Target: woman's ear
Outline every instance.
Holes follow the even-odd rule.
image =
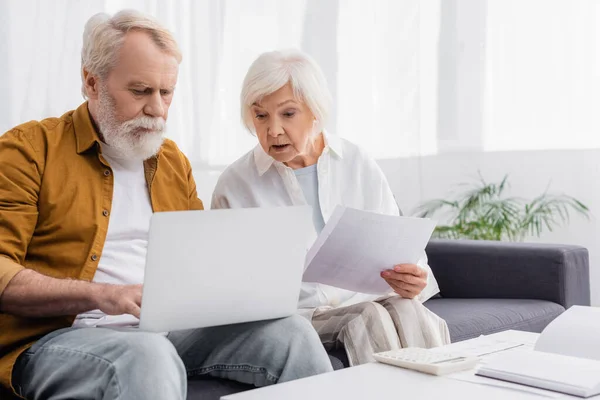
[[[312,131],[313,135],[317,135],[317,134],[321,133],[322,128],[320,123],[315,117],[313,120]]]

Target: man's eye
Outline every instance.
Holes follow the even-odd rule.
[[[161,90],[161,95],[166,96],[172,94],[172,91],[170,90]]]
[[[131,92],[136,95],[141,95],[145,94],[145,90],[131,89]]]

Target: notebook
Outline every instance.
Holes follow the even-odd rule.
[[[516,351],[500,354],[478,369],[477,375],[521,384],[568,394],[585,398],[600,394],[600,308],[574,306],[550,323],[540,336],[533,351]]]

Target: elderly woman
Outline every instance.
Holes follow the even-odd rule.
[[[212,208],[276,207],[307,204],[313,207],[313,220],[316,231],[320,232],[338,204],[354,208],[391,215],[400,215],[399,209],[384,175],[374,160],[356,145],[323,130],[331,105],[331,97],[322,71],[310,57],[298,51],[275,51],[262,54],[251,66],[244,80],[241,96],[241,112],[243,121],[248,130],[257,136],[259,144],[225,170],[217,183],[212,200]],[[417,265],[408,264],[391,266],[380,275],[390,285],[390,295],[376,296],[353,292],[317,283],[303,283],[299,303],[300,313],[310,319],[327,349],[343,344],[351,366],[373,361],[372,353],[411,346],[432,347],[449,343],[448,329],[445,322],[421,304],[440,291],[424,254]]]

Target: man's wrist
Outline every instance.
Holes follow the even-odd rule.
[[[87,288],[85,288],[87,297],[86,300],[90,304],[91,310],[100,309],[102,301],[103,296],[106,292],[108,285],[104,284],[96,283],[89,283]]]

